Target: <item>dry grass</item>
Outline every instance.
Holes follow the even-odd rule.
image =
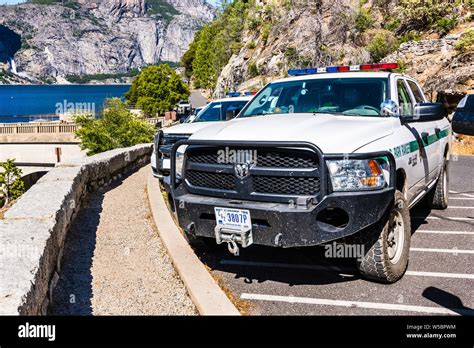
[[[206,267],[211,275],[229,299],[243,316],[250,316],[253,305],[251,302],[241,299],[228,288],[223,279],[219,277],[216,273],[211,270],[206,265]]]
[[[453,154],[460,155],[474,155],[474,136],[458,135],[457,135],[455,139],[453,141]]]

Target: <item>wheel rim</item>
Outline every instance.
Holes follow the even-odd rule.
[[[387,239],[388,249],[388,255],[391,263],[394,264],[398,263],[402,255],[404,244],[404,239],[405,229],[404,224],[403,217],[400,211],[396,211],[392,213],[389,223],[389,227]]]

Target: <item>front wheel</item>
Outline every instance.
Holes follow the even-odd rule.
[[[362,237],[364,249],[364,255],[358,261],[358,267],[362,275],[367,278],[384,283],[393,283],[399,280],[404,274],[408,266],[411,235],[411,227],[409,210],[408,205],[403,195],[400,191],[396,191],[394,203],[384,220],[373,228],[362,232]]]

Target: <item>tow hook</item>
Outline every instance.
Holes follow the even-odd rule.
[[[232,235],[231,240],[227,241],[227,245],[229,252],[233,254],[235,256],[239,256],[239,247],[235,241],[235,235]]]
[[[228,229],[217,226],[215,229],[216,243],[218,244],[227,243],[228,250],[235,256],[239,256],[240,250],[239,244],[244,248],[246,248],[252,244],[253,244],[253,239],[252,230],[242,230]]]

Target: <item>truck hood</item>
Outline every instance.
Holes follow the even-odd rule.
[[[261,141],[305,141],[315,144],[325,153],[350,153],[374,141],[392,134],[395,125],[394,118],[333,115],[329,114],[282,114],[243,118],[239,118],[226,122],[221,122],[205,128],[195,133],[190,139],[197,140],[208,140]]]
[[[215,122],[196,122],[192,123],[184,123],[180,124],[167,128],[163,129],[163,133],[166,134],[193,134],[198,131],[202,129],[211,125],[215,125],[217,123]]]

